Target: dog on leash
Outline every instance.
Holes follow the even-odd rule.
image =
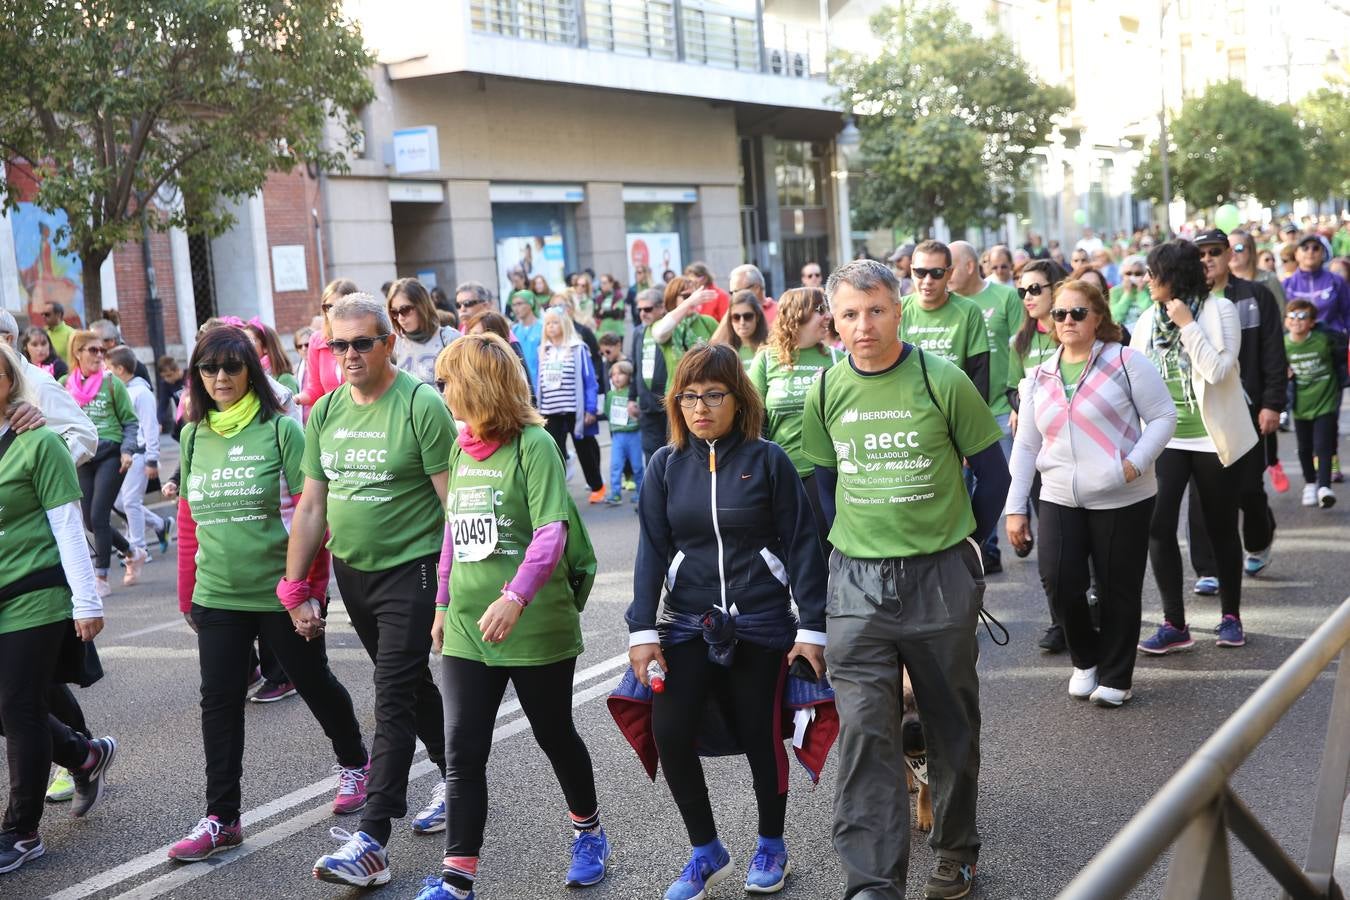
[[[922,722],[908,672],[902,669],[903,687],[903,711],[901,723],[902,746],[906,767],[906,777],[908,792],[918,794],[914,807],[916,828],[921,832],[930,832],[933,826],[933,814],[930,788],[928,782],[926,741]]]

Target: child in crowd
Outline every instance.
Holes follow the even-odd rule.
[[[1331,346],[1324,332],[1316,327],[1316,307],[1307,299],[1293,299],[1287,305],[1285,346],[1294,388],[1293,417],[1299,457],[1305,481],[1302,506],[1328,508],[1334,505],[1336,499],[1331,487],[1332,459],[1337,450],[1338,410],[1341,392],[1336,364],[1332,357]]]
[[[622,479],[622,474],[625,469],[631,470],[633,496],[631,501],[636,505],[644,474],[644,466],[640,434],[637,421],[629,417],[628,406],[629,383],[634,371],[632,363],[621,358],[610,366],[610,389],[606,395],[604,410],[608,419],[611,439],[611,492],[605,502],[610,505],[622,504],[622,486],[627,486]]]
[[[184,372],[175,359],[167,354],[159,358],[156,363],[156,372],[166,388],[157,395],[157,418],[162,431],[172,435],[176,440],[183,424],[176,416],[180,398],[185,387]]]
[[[147,560],[145,533],[147,526],[155,531],[162,553],[167,550],[169,522],[143,506],[149,478],[158,478],[159,432],[156,398],[149,384],[135,375],[137,359],[130,347],[120,346],[107,353],[107,365],[110,372],[126,385],[139,425],[138,441],[145,452],[134,454],[113,507],[127,519],[127,538],[134,555],[128,560],[124,574],[124,585],[133,586],[139,579],[140,565],[132,562]]]
[[[628,359],[623,351],[622,336],[617,333],[606,332],[599,335],[599,345],[605,377],[605,384],[614,387],[608,379],[615,363]],[[628,490],[636,491],[636,483],[632,467],[625,462],[622,472],[623,476],[622,487]],[[615,453],[611,447],[611,456]]]

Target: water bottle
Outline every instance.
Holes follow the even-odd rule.
[[[659,694],[664,692],[665,686],[664,671],[656,660],[654,659],[649,662],[646,672],[651,690],[655,693]]]

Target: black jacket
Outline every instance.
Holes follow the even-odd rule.
[[[1284,410],[1286,406],[1287,362],[1284,344],[1282,316],[1277,302],[1265,285],[1231,276],[1223,295],[1236,306],[1242,331],[1239,352],[1240,377],[1250,406],[1256,409]]]
[[[780,610],[789,623],[793,598],[799,607],[800,629],[825,634],[826,569],[814,520],[802,482],[787,454],[776,444],[759,438],[748,442],[737,434],[714,441],[716,472],[710,471],[710,444],[692,437],[686,450],[663,446],[649,461],[639,502],[640,534],[634,573],[634,599],[625,616],[630,633],[655,630],[663,585],[668,609],[699,615],[715,607],[747,614]]]
[[[634,376],[630,380],[629,399],[637,402],[641,414],[648,416],[658,414],[665,417],[664,395],[668,376],[664,355],[659,344],[654,344],[655,357],[653,374],[650,389],[642,377],[642,354],[646,325],[640,325],[633,334],[629,357],[635,368]]]

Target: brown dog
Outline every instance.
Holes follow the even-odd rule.
[[[907,787],[910,793],[918,792],[915,808],[915,827],[921,832],[930,832],[933,826],[933,816],[931,796],[927,774],[927,755],[925,734],[908,672],[902,669],[903,685],[902,746],[905,758]]]

